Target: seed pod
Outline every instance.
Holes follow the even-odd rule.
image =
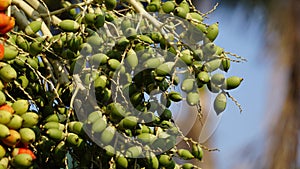
[[[123,157],[125,156],[119,155],[120,156],[116,157],[116,162],[117,166],[123,169],[127,169],[128,167],[128,163],[127,158]]]
[[[66,115],[62,114],[52,114],[48,116],[47,115],[45,122],[49,122],[52,121],[62,123],[66,120]]]
[[[3,124],[7,124],[11,121],[12,117],[12,114],[9,112],[5,110],[0,110],[0,123]]]
[[[89,124],[93,123],[100,118],[102,118],[102,112],[98,110],[99,111],[95,111],[89,114],[87,120],[87,124]]]
[[[3,140],[2,138],[2,141],[5,145],[10,146],[12,146],[10,147],[14,146],[20,142],[21,138],[20,134],[16,130],[10,129],[9,132],[9,136],[4,138]]]
[[[69,131],[74,133],[77,134],[82,134],[84,133],[83,126],[84,124],[82,122],[78,121],[73,121],[68,123],[68,127]]]
[[[57,122],[50,121],[50,122],[45,123],[43,126],[44,129],[48,129],[53,128],[58,129],[63,131],[65,128],[66,127],[62,124]]]
[[[181,7],[176,7],[174,11],[174,14],[179,17],[184,18],[186,18],[186,16],[189,11],[188,12],[185,8]]]
[[[177,102],[182,100],[182,97],[180,93],[175,91],[172,91],[168,93],[168,99],[169,97],[172,101]]]
[[[117,5],[117,0],[104,0],[105,6],[107,10],[111,11],[115,9]]]
[[[220,67],[221,63],[221,59],[216,59],[209,61],[204,64],[205,69],[209,72],[212,72],[216,70]]]
[[[20,116],[23,118],[23,122],[22,127],[27,127],[29,128],[34,126],[38,124],[39,120],[39,117],[37,113],[31,112],[26,112],[28,113],[24,113],[24,114]]]
[[[59,23],[59,27],[64,31],[69,32],[74,32],[78,31],[80,27],[79,23],[75,22],[77,21],[67,19],[65,20],[64,20]]]
[[[165,76],[170,75],[171,72],[175,64],[174,62],[166,62],[158,66],[155,70],[156,74],[160,76]]]
[[[193,164],[189,163],[185,163],[182,165],[182,169],[194,169],[195,168]]]
[[[224,86],[222,86],[224,89],[229,90],[237,88],[241,83],[243,80],[244,79],[236,76],[230,76],[232,77],[228,77],[225,82]]]
[[[162,166],[168,166],[172,163],[172,159],[169,155],[163,154],[161,156],[160,154],[159,160],[159,164]]]
[[[63,131],[59,130],[60,129],[51,128],[47,130],[46,133],[46,135],[47,133],[49,137],[57,141],[58,141],[62,140],[65,136],[65,132],[64,134]]]
[[[21,136],[21,142],[25,144],[30,144],[34,142],[36,138],[35,132],[31,129],[29,128],[21,128],[19,131],[19,132]]]
[[[154,134],[148,133],[142,133],[137,136],[137,140],[143,143],[148,144],[152,144],[157,138]]]
[[[187,95],[187,102],[190,106],[194,106],[199,103],[199,101],[200,97],[198,92],[189,92]]]
[[[32,22],[28,25],[26,26],[25,30],[24,30],[27,35],[31,36],[38,32],[41,28],[42,22],[43,21],[34,21]]]
[[[220,67],[220,69],[226,71],[224,72],[228,72],[228,71],[230,67],[230,60],[228,59],[222,59]]]
[[[215,40],[218,35],[219,31],[219,27],[218,29],[219,23],[217,22],[215,23],[214,23],[208,26],[207,30],[207,34],[206,35],[208,39],[212,42]]]
[[[28,108],[29,108],[29,104],[27,100],[20,99],[20,100],[15,101],[12,105],[12,107],[17,115],[21,115],[27,112]]]
[[[130,49],[127,54],[127,58],[126,56],[125,60],[133,70],[138,64],[138,58],[136,52],[132,49]]]
[[[4,105],[6,102],[6,96],[1,90],[0,92],[0,105]],[[1,117],[0,116],[0,118],[1,118]]]
[[[214,109],[217,114],[218,115],[225,110],[227,102],[227,98],[224,92],[220,93],[216,96],[216,97],[214,101]]]
[[[11,60],[15,59],[18,54],[18,51],[15,47],[11,46],[5,46],[4,51],[4,60],[8,61]]]
[[[17,73],[14,68],[9,65],[5,65],[1,67],[0,68],[0,78],[5,82],[10,82],[16,79],[17,77]]]
[[[32,155],[27,154],[23,153],[25,154],[19,154],[12,158],[12,165],[17,168],[27,168],[31,166],[33,161],[32,157],[30,156]]]
[[[193,156],[199,160],[202,160],[203,156],[203,151],[200,145],[198,144],[193,144],[192,147],[192,154],[195,155]]]
[[[175,3],[172,1],[168,1],[164,3],[163,2],[162,9],[165,13],[169,13],[174,11],[175,7]]]
[[[10,134],[9,128],[3,124],[0,123],[0,139],[8,137]]]
[[[182,159],[187,160],[193,159],[194,157],[191,152],[185,149],[180,149],[176,151],[178,152],[177,153]]]
[[[181,88],[183,91],[188,92],[193,90],[195,86],[195,79],[185,79],[182,83]]]
[[[220,85],[224,83],[225,79],[224,74],[218,73],[214,74],[211,78],[211,82],[215,84],[216,85]]]
[[[12,117],[9,123],[7,124],[6,124],[8,128],[17,130],[17,129],[21,128],[23,122],[23,118],[20,116],[16,114],[12,115]]]
[[[4,28],[3,26],[0,30],[0,34],[4,35],[5,34],[9,32],[14,28],[15,24],[15,18],[11,17],[10,18],[9,22]]]
[[[6,154],[6,150],[0,143],[0,159],[2,159]]]
[[[100,139],[101,143],[103,143],[105,145],[109,144],[113,139],[115,135],[116,131],[116,128],[112,126],[107,126],[109,127],[105,128],[101,135]]]
[[[133,147],[129,147],[126,152],[126,157],[129,158],[136,158],[140,157],[143,151],[142,152],[142,147],[138,146],[131,146]]]
[[[197,23],[204,21],[203,20],[202,14],[201,16],[199,13],[195,12],[191,12],[187,14],[186,19],[189,20],[193,21]]]

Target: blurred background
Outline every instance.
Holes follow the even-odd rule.
[[[219,120],[210,122],[211,127],[216,129],[208,140],[202,140],[210,148],[218,148],[220,151],[207,152],[203,163],[198,164],[204,168],[213,169],[300,169],[300,158],[299,154],[300,150],[299,142],[300,124],[300,65],[297,64],[300,60],[300,0],[221,0],[216,11],[209,15],[206,21],[212,23],[219,21],[220,32],[218,37],[214,43],[225,48],[225,51],[229,51],[247,58],[248,62],[233,65],[228,75],[236,75],[244,78],[243,82],[239,88],[231,92],[231,95],[237,99],[242,106],[244,112],[240,113],[238,108],[233,102],[229,101],[227,109]],[[217,2],[213,1],[208,1],[194,0],[200,10],[204,13],[212,9]],[[201,138],[201,130],[203,126],[195,125],[189,134],[196,138]]]

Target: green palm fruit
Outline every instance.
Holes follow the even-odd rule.
[[[0,159],[2,159],[6,154],[6,150],[1,144],[0,146]]]
[[[17,80],[17,81],[21,84],[22,88],[26,89],[29,83],[29,81],[25,75],[21,75],[23,76],[19,76]]]
[[[132,28],[132,21],[130,19],[124,18],[121,23],[121,30],[124,32],[127,30],[125,29]]]
[[[221,46],[216,46],[216,55],[220,55],[219,56],[223,54],[224,52],[224,48],[219,47]]]
[[[161,33],[159,32],[151,32],[149,36],[150,36],[150,37],[155,43],[159,43],[160,41],[163,37]],[[149,53],[150,57],[151,55],[151,50]],[[149,49],[147,52],[144,53],[148,53]]]
[[[9,128],[5,125],[0,123],[0,139],[8,137],[10,135]]]
[[[193,156],[199,160],[202,160],[203,156],[203,151],[200,145],[198,144],[193,144],[192,147],[192,154],[195,155]]]
[[[89,114],[87,120],[87,124],[89,124],[93,123],[100,118],[102,118],[102,112],[100,110],[96,110],[98,111],[95,111]]]
[[[190,50],[185,50],[181,52],[180,59],[187,65],[191,65],[193,63],[193,59],[194,59],[190,52]]]
[[[120,119],[124,117],[125,117],[126,113],[125,115],[126,112],[124,107],[119,103],[111,103],[107,106],[106,113],[108,114],[114,119]]]
[[[0,92],[0,105],[2,105],[6,103],[6,96],[1,90]]]
[[[126,129],[131,129],[135,127],[136,127],[136,126],[138,122],[138,118],[134,116],[129,116],[125,117],[124,119],[122,119],[120,123],[122,122],[123,127]]]
[[[185,0],[184,0],[179,4],[179,8],[180,7],[184,8],[187,13],[191,12],[190,11],[190,8],[189,3]]]
[[[12,117],[9,123],[5,125],[8,127],[8,128],[17,130],[18,129],[22,127],[23,119],[22,117],[16,114],[15,114],[13,115],[12,116]]]
[[[215,84],[216,85],[220,85],[224,83],[225,79],[225,78],[224,74],[219,73],[215,73],[217,74],[212,75],[211,80],[211,82]]]
[[[137,34],[137,33],[136,29],[132,28],[127,28],[124,33],[124,34],[127,38],[131,40],[136,38]],[[137,44],[135,50],[138,51],[137,48],[138,45]]]
[[[162,9],[165,13],[169,13],[174,11],[175,7],[175,3],[172,1],[168,1],[164,3],[163,2]]]
[[[195,168],[193,164],[189,163],[185,163],[182,165],[182,169],[194,169]]]
[[[209,61],[204,64],[205,69],[209,72],[212,72],[216,70],[220,67],[221,63],[221,59],[216,59]]]
[[[43,49],[43,45],[39,42],[35,41],[33,42],[32,42],[29,49],[29,53],[33,56],[35,56],[41,52],[42,52]]]
[[[96,34],[94,35],[93,35],[89,37],[87,37],[86,42],[86,43],[90,44],[93,48],[97,48],[101,46],[102,43],[103,45],[103,41],[104,42],[102,38],[98,36],[100,35]]]
[[[175,91],[172,91],[168,93],[168,99],[169,97],[172,101],[177,102],[182,100],[182,97],[180,93]]]
[[[95,13],[87,13],[86,15],[85,13],[84,19],[85,23],[89,25],[93,25],[95,23],[96,15]]]
[[[130,49],[127,53],[127,55],[125,59],[125,60],[129,65],[133,70],[138,64],[138,58],[136,52],[132,49]]]
[[[137,140],[143,143],[148,144],[152,144],[157,138],[154,134],[148,133],[142,133],[137,136]]]
[[[45,120],[45,122],[49,122],[52,121],[62,123],[66,120],[66,115],[62,114],[52,114],[48,116],[47,116]]]
[[[57,122],[52,121],[45,123],[43,126],[44,130],[45,129],[55,128],[61,130],[62,132],[65,128],[64,124],[59,123]]]
[[[186,79],[182,82],[181,87],[181,89],[186,92],[192,91],[194,89],[195,85],[195,79]]]
[[[208,58],[214,55],[215,54],[216,54],[218,48],[217,47],[214,43],[210,42],[208,43],[206,43],[203,47],[202,49],[203,51],[204,56]]]
[[[127,158],[123,157],[125,156],[119,155],[121,156],[116,157],[116,162],[117,166],[123,169],[127,169],[128,167],[128,162]]]
[[[222,86],[224,89],[229,90],[237,88],[241,83],[243,80],[244,79],[237,76],[230,76],[232,77],[228,77],[225,81],[225,82],[224,86]]]
[[[169,155],[163,154],[161,156],[160,154],[159,160],[159,164],[162,166],[168,166],[172,163],[172,159]]]
[[[200,97],[198,92],[189,92],[187,95],[187,102],[190,106],[194,106],[199,103]]]
[[[66,139],[69,144],[76,146],[80,146],[80,145],[82,142],[82,140],[77,134],[73,133],[68,133],[67,137],[66,138],[68,139]]]
[[[126,48],[130,43],[130,41],[124,36],[120,38],[116,43],[116,48],[118,48],[120,50],[125,50]]]
[[[117,5],[117,0],[104,0],[105,6],[107,10],[111,11],[115,9]]]
[[[3,168],[3,169],[7,169],[8,167],[9,162],[9,158],[8,157],[4,157],[0,159],[0,166],[4,167]]]
[[[143,152],[142,147],[138,146],[131,146],[133,147],[129,147],[126,152],[126,157],[131,158],[137,158],[141,156],[142,152]]]
[[[12,165],[17,168],[27,168],[31,166],[33,162],[33,160],[31,156],[31,155],[24,153],[23,154],[19,154],[12,158]]]
[[[156,58],[151,58],[145,61],[144,63],[144,67],[147,68],[157,68],[160,64],[161,66],[161,64],[163,60],[161,58],[155,57]]]
[[[222,59],[220,67],[220,69],[226,71],[224,72],[228,72],[228,71],[230,67],[230,60],[228,59]]]
[[[15,59],[17,56],[19,52],[18,51],[14,46],[5,46],[4,51],[4,60],[8,61],[11,60]],[[28,43],[27,40],[26,42]]]
[[[3,124],[8,124],[11,120],[13,116],[11,113],[5,110],[0,110],[0,123]]]
[[[100,28],[104,26],[105,22],[105,14],[101,13],[100,13],[96,15],[95,24],[94,22],[95,27],[99,29]]]
[[[217,114],[218,115],[224,111],[226,107],[227,102],[227,98],[224,92],[220,93],[216,96],[216,97],[214,101],[214,109]]]
[[[55,140],[58,141],[59,141],[65,138],[65,133],[62,131],[58,129],[54,128],[51,128],[47,130],[46,133],[50,138]]]
[[[174,62],[166,62],[162,64],[157,67],[155,71],[157,75],[161,76],[165,76],[170,75],[173,68],[175,64]]]
[[[144,94],[141,92],[138,92],[134,93],[131,97],[130,95],[130,100],[133,105],[135,106],[140,104],[144,98]]]
[[[0,69],[0,78],[5,82],[10,82],[16,79],[17,77],[17,73],[14,68],[9,65],[3,65],[5,66],[1,66]]]
[[[204,84],[206,84],[210,81],[210,77],[208,73],[206,71],[202,71],[198,73],[197,77],[200,82]]]
[[[201,23],[196,23],[195,25],[197,29],[201,31],[202,33],[207,34],[207,26],[205,24]]]
[[[93,51],[93,50],[92,46],[88,43],[83,43],[79,46],[80,54],[84,56],[90,55]]]
[[[113,146],[109,145],[106,146],[102,148],[105,150],[107,156],[111,157],[115,155],[115,148]]]
[[[59,27],[64,31],[69,32],[74,32],[78,31],[80,27],[79,23],[76,22],[76,21],[68,19],[67,19],[65,20],[64,20],[59,23]]]
[[[31,129],[29,128],[21,128],[19,131],[19,132],[21,136],[21,142],[26,144],[30,144],[34,142],[36,138],[35,132]]]
[[[186,16],[189,11],[188,12],[185,8],[178,6],[180,7],[176,7],[174,10],[174,14],[179,17],[184,18],[186,18]]]
[[[100,53],[98,54],[92,55],[90,58],[90,60],[91,64],[97,66],[106,64],[108,59],[108,56],[104,54]]]
[[[30,24],[25,27],[25,30],[24,30],[27,35],[31,36],[38,32],[41,28],[42,24],[42,21],[32,21]]]
[[[21,115],[27,112],[28,108],[29,108],[29,104],[27,100],[21,99],[16,101],[12,104],[12,108],[15,110],[15,114],[20,115]]]
[[[179,149],[178,148],[177,153],[182,159],[187,160],[193,159],[194,157],[191,152],[185,149]]]
[[[209,90],[210,91],[213,93],[219,93],[221,89],[220,87],[211,82],[209,82],[208,84],[207,82],[207,87]]]
[[[203,19],[202,15],[196,12],[191,12],[187,14],[186,19],[189,20],[193,21],[197,23],[199,23],[203,21]]]
[[[106,128],[107,124],[106,120],[101,117],[99,118],[95,121],[92,123],[92,134],[96,133],[100,133],[101,132]]]
[[[168,109],[164,109],[164,110],[161,114],[160,116],[161,120],[170,120],[172,118],[172,114],[171,110]]]
[[[103,98],[102,99],[103,102],[107,102],[111,99],[112,93],[112,91],[110,89],[106,88],[102,91]]]
[[[113,126],[109,126],[105,128],[100,137],[100,140],[102,144],[106,145],[110,143],[113,139],[115,135],[116,131],[116,128]]]
[[[215,23],[214,23],[208,26],[207,30],[207,34],[206,35],[208,39],[212,42],[215,40],[218,35],[219,31],[219,23],[217,22]]]
[[[78,121],[73,121],[68,123],[68,127],[69,131],[74,133],[77,134],[83,134],[84,130],[84,128],[83,130],[84,124],[82,122]]]
[[[142,41],[146,43],[152,44],[155,42],[151,39],[152,38],[147,35],[139,35],[138,38]]]
[[[0,81],[0,91],[2,91],[5,87],[5,86],[1,80]]]
[[[160,0],[152,0],[148,5],[146,8],[148,12],[155,12],[159,11],[160,7],[161,7],[160,2]]]
[[[107,77],[103,75],[99,76],[99,77],[95,79],[94,84],[95,89],[102,89],[100,90],[104,89],[107,83]]]
[[[113,70],[116,70],[120,68],[121,64],[117,59],[109,59],[108,62],[109,67]]]
[[[149,151],[146,153],[147,166],[148,165],[150,169],[158,169],[159,167],[159,163],[158,159],[154,153]]]
[[[23,118],[23,122],[22,127],[29,127],[29,128],[34,126],[38,124],[39,120],[39,117],[37,113],[31,112],[26,112],[28,113],[24,113],[24,114],[20,116]]]

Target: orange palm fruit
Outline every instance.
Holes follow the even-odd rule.
[[[8,104],[5,104],[0,106],[0,110],[5,110],[13,114],[14,113],[14,109]],[[1,44],[0,46],[0,51],[1,51]],[[0,60],[1,60],[1,59],[0,58]],[[0,52],[0,53],[1,53],[1,52]]]
[[[0,29],[5,27],[9,24],[10,20],[10,17],[8,16],[4,13],[0,13]],[[0,4],[1,2],[1,0],[0,0]],[[0,5],[1,7],[1,3]]]
[[[15,130],[11,130],[13,129],[9,130],[10,131],[10,135],[7,137],[3,139],[2,140],[2,141],[5,145],[13,147],[14,146],[20,142],[21,138],[20,133]]]
[[[4,11],[10,6],[11,2],[11,0],[0,0],[0,11]]]
[[[37,158],[36,157],[35,155],[30,149],[26,148],[14,148],[12,152],[12,155],[13,157],[19,154],[29,154],[32,158],[33,160]]]
[[[15,25],[15,18],[14,17],[10,17],[9,24],[6,26],[2,28],[0,28],[0,34],[5,34],[13,29]]]
[[[0,44],[0,60],[3,60],[4,56],[4,48],[3,44]],[[0,20],[0,22],[1,22],[1,21]]]

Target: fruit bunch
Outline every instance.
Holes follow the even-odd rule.
[[[182,0],[171,0],[167,1],[153,0],[142,3],[136,0],[96,0],[78,3],[73,1],[62,1],[57,5],[61,8],[51,12],[47,9],[56,9],[53,3],[34,1],[21,1],[15,4],[11,13],[16,19],[17,26],[14,32],[6,33],[0,48],[1,61],[0,66],[0,168],[72,168],[185,168],[198,168],[188,161],[192,159],[202,160],[204,150],[209,150],[205,146],[190,138],[185,137],[173,119],[174,111],[173,105],[185,102],[190,106],[196,106],[201,110],[199,91],[205,88],[216,95],[213,106],[215,113],[220,114],[225,110],[228,98],[233,98],[228,92],[238,87],[243,79],[237,76],[225,77],[232,62],[241,62],[245,59],[228,52],[214,43],[219,33],[218,23],[205,24],[206,15],[198,11],[190,1]],[[185,149],[176,145],[181,139],[191,147]],[[5,0],[0,0],[0,11],[2,5]],[[187,160],[181,164],[178,159]],[[0,25],[5,22],[1,18]]]

